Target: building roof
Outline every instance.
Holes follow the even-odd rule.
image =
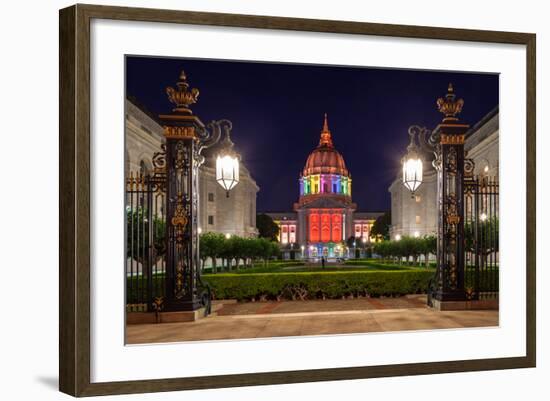
[[[375,220],[379,217],[383,215],[384,215],[385,212],[379,211],[381,212],[374,211],[372,212],[354,212],[353,216],[355,220],[359,220],[363,219],[368,220]]]
[[[350,176],[346,167],[344,159],[340,153],[335,148],[332,139],[331,133],[328,126],[328,119],[325,112],[324,124],[320,136],[320,140],[316,149],[314,149],[308,157],[304,168],[302,174],[304,176],[316,174],[337,174],[346,176]]]
[[[499,107],[497,106],[487,114],[478,122],[474,126],[470,128],[466,134],[465,148],[467,151],[477,146],[478,145],[490,136],[499,130]]]
[[[257,214],[264,214],[269,216],[274,220],[280,221],[287,220],[296,220],[297,218],[297,213],[295,212],[260,212]]]

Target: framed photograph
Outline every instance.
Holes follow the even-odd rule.
[[[87,396],[534,367],[536,359],[535,314],[535,34],[85,5],[60,10],[60,391],[75,396]]]

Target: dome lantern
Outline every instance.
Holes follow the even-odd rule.
[[[321,136],[320,141],[318,147],[325,147],[334,148],[334,146],[332,140],[331,133],[328,127],[328,122],[327,113],[325,113],[324,116],[324,122],[323,129],[321,133]]]

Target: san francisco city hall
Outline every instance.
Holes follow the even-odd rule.
[[[371,228],[377,217],[381,216],[383,212],[357,212],[357,206],[352,200],[352,177],[342,156],[335,147],[328,122],[328,118],[326,114],[321,132],[318,145],[309,155],[299,178],[299,198],[295,204],[293,212],[267,212],[280,227],[279,240],[287,256],[297,251],[301,257],[310,258],[324,257],[333,258],[350,256],[346,240],[353,236],[357,246],[371,241]]]

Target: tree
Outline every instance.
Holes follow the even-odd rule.
[[[246,241],[246,252],[247,256],[251,261],[253,266],[255,260],[261,257],[262,251],[262,247],[259,238],[248,238]]]
[[[258,214],[256,220],[256,226],[259,232],[259,237],[268,239],[272,241],[276,241],[279,234],[279,226],[275,223],[271,217],[265,214]]]
[[[267,265],[268,260],[273,256],[277,255],[279,248],[277,243],[273,242],[266,238],[257,238],[258,243],[259,253],[260,257],[264,260],[264,265]]]
[[[272,241],[270,244],[271,246],[270,253],[270,257],[275,257],[279,258],[281,257],[281,253],[280,248],[277,242]]]
[[[348,248],[354,248],[357,244],[356,240],[357,240],[355,236],[351,236],[346,240],[346,244]]]
[[[374,238],[380,239],[389,240],[389,231],[391,224],[391,211],[386,211],[383,215],[378,217],[373,224],[371,231],[371,236],[376,237]]]
[[[421,253],[424,254],[425,262],[425,267],[429,269],[429,255],[431,254],[436,255],[437,249],[437,239],[435,235],[428,235],[423,238],[422,237],[420,248],[421,246]]]
[[[371,259],[373,255],[372,254],[372,246],[368,246],[366,249],[365,257],[368,259]]]
[[[152,250],[153,264],[165,254],[165,221],[153,215],[153,224],[152,231],[153,237],[152,244],[152,248],[149,248],[149,229],[148,210],[144,208],[140,207],[136,209],[128,208],[126,217],[127,227],[127,257],[132,258],[140,263],[143,263],[148,260],[150,250]]]
[[[210,257],[212,260],[212,271],[216,274],[216,264],[217,258],[221,255],[225,239],[223,235],[219,233],[209,232],[200,235],[200,257],[202,261],[203,267],[206,259]]]
[[[381,241],[376,243],[375,243],[373,247],[374,248],[374,252],[382,258],[384,262],[387,262],[388,257],[394,255],[391,255],[391,246],[390,241]]]
[[[247,256],[246,239],[238,236],[233,236],[227,241],[229,242],[232,255],[231,255],[236,261],[236,265],[237,271],[239,268],[239,260],[242,260],[244,265]]]
[[[477,223],[477,229],[478,249],[481,255],[485,256],[493,252],[499,252],[499,221],[498,217],[493,217]],[[464,227],[465,239],[465,244],[466,250],[473,253],[476,252],[476,242],[475,223],[467,222]]]

